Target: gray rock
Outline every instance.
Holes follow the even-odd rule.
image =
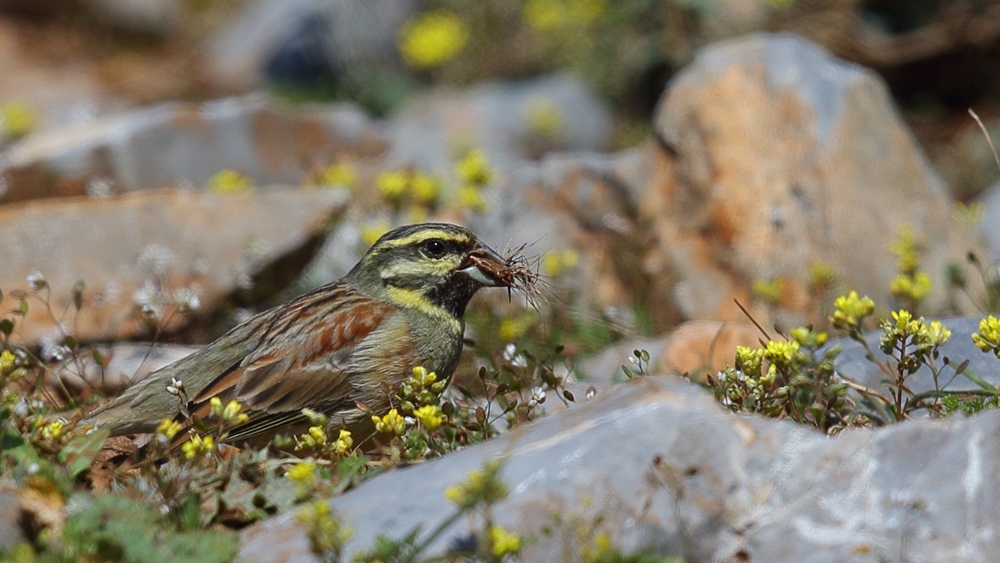
[[[201,186],[222,169],[232,169],[251,178],[257,185],[298,184],[311,172],[332,163],[336,159],[377,155],[385,149],[385,141],[364,113],[351,105],[307,106],[293,110],[282,107],[265,96],[258,95],[226,99],[198,105],[169,103],[27,138],[0,155],[0,176],[6,183],[6,201],[12,201],[57,195],[105,195],[143,189],[179,186]],[[97,191],[96,184],[103,184],[103,189]]]
[[[28,541],[20,525],[21,517],[21,508],[17,498],[16,492],[6,488],[0,489],[0,553],[11,550],[17,546]]]
[[[518,82],[488,83],[474,86],[466,90],[435,90],[405,105],[389,120],[387,135],[394,141],[389,154],[390,162],[414,165],[427,170],[451,172],[456,147],[472,146],[482,149],[492,164],[503,170],[511,170],[529,158],[537,158],[541,153],[551,151],[585,151],[606,149],[610,144],[613,126],[610,110],[582,81],[568,75],[554,75]],[[551,130],[539,131],[539,119],[551,119],[554,126]]]
[[[981,389],[972,380],[960,375],[956,376],[954,369],[968,359],[968,370],[994,386],[1000,385],[1000,361],[992,353],[985,353],[975,346],[970,335],[977,332],[981,317],[966,317],[962,318],[942,319],[942,324],[952,331],[952,336],[940,350],[940,356],[936,362],[939,372],[939,383],[945,390],[958,391]],[[862,344],[842,338],[839,344],[843,349],[836,362],[838,372],[853,380],[873,389],[881,388],[881,381],[888,378],[887,374],[865,358],[866,353]],[[907,385],[916,394],[934,389],[933,372],[924,365],[915,373],[907,377]],[[878,348],[882,333],[879,329],[866,334],[866,341],[879,360],[884,361],[885,357]],[[951,367],[944,365],[944,358],[950,359]]]
[[[336,513],[354,532],[346,553],[369,548],[378,533],[399,539],[419,525],[426,534],[454,512],[442,493],[491,459],[503,459],[502,476],[512,493],[491,512],[497,524],[534,539],[524,550],[525,561],[577,560],[581,543],[603,532],[624,552],[645,549],[694,561],[988,561],[998,548],[996,486],[1000,457],[995,436],[1000,429],[1000,411],[969,418],[910,422],[878,430],[848,431],[832,439],[793,423],[726,414],[703,390],[668,377],[647,377],[623,386],[600,398],[542,419],[509,434],[434,461],[382,475],[330,502]],[[286,513],[243,531],[241,557],[247,561],[315,561],[294,513]],[[428,557],[439,553],[482,523],[464,517],[429,546]],[[543,526],[555,531],[542,535]]]
[[[985,190],[979,199],[983,206],[983,216],[980,223],[980,231],[986,238],[991,250],[989,256],[983,258],[994,266],[1000,263],[1000,182],[997,182]]]
[[[280,2],[258,0],[246,4],[239,13],[218,30],[208,44],[206,65],[210,80],[217,88],[233,91],[260,87],[267,81],[269,68],[283,54],[298,51],[301,58],[310,60],[315,70],[337,71],[356,66],[384,67],[397,64],[396,39],[399,28],[415,11],[418,3],[413,0],[288,0]],[[295,75],[298,69],[286,68],[281,71],[286,77]],[[313,36],[309,38],[303,41],[303,33]],[[294,61],[286,60],[284,64],[295,65]]]

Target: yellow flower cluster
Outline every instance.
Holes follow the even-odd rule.
[[[541,33],[549,34],[578,29],[589,24],[598,18],[603,12],[605,8],[605,0],[529,0],[525,3],[522,13],[523,20],[532,28]]]
[[[563,132],[566,125],[566,120],[562,111],[549,99],[541,96],[535,96],[526,100],[522,112],[526,125],[531,133],[540,137],[549,139],[559,137]]]
[[[510,343],[519,339],[523,336],[537,323],[538,319],[536,315],[529,311],[524,311],[516,316],[503,318],[500,323],[498,333],[501,339],[505,342]]]
[[[231,400],[223,407],[220,397],[212,397],[210,400],[210,416],[221,420],[225,425],[230,426],[246,423],[249,419],[248,415],[242,412],[243,408],[241,404],[235,400]]]
[[[929,275],[923,272],[918,272],[914,275],[904,274],[900,274],[890,283],[890,291],[895,297],[913,302],[918,302],[923,300],[931,291],[933,287],[932,281]]]
[[[312,551],[316,554],[322,554],[324,560],[339,561],[345,542],[352,536],[352,531],[340,523],[331,510],[327,500],[316,500],[303,508],[297,515],[298,522],[302,525],[309,540]]]
[[[213,436],[207,436],[203,437],[195,433],[191,439],[182,445],[182,451],[186,459],[193,459],[197,457],[209,454],[216,448]]]
[[[426,218],[427,212],[438,203],[441,192],[440,182],[432,176],[421,171],[398,170],[381,173],[376,182],[376,186],[381,197],[388,203],[398,208],[407,203],[411,203],[411,220],[420,221]]]
[[[386,221],[381,221],[364,226],[361,230],[360,236],[362,241],[366,247],[370,247],[376,243],[378,239],[390,230],[391,226]]]
[[[975,345],[984,352],[988,352],[992,351],[1000,359],[1000,319],[991,315],[982,319],[979,324],[977,333],[973,333],[971,337]]]
[[[522,544],[521,537],[497,525],[489,526],[490,550],[493,555],[497,557],[503,557],[510,554],[515,554],[520,551]]]
[[[833,265],[827,262],[820,260],[815,260],[810,263],[808,273],[808,278],[810,287],[816,290],[826,290],[833,286],[837,281],[837,274]]]
[[[33,131],[37,125],[38,119],[38,113],[35,108],[21,101],[13,100],[5,103],[0,107],[0,131],[4,136],[12,138],[19,138],[25,136]]]
[[[573,249],[554,249],[544,253],[541,263],[543,271],[550,277],[556,277],[566,271],[576,267],[579,261],[579,254]]]
[[[443,11],[431,11],[419,15],[409,21],[401,28],[398,38],[399,50],[405,61],[414,68],[425,69],[436,67],[456,57],[465,47],[468,42],[470,32],[467,25],[454,14]]]
[[[387,414],[381,417],[373,414],[371,418],[377,432],[382,433],[400,435],[405,434],[406,425],[405,420],[398,412],[397,408],[392,408]]]
[[[16,355],[8,349],[4,349],[0,354],[0,376],[5,376],[13,371],[16,363]]]
[[[229,169],[225,169],[218,172],[209,179],[206,185],[206,189],[210,192],[224,194],[253,192],[254,188],[253,181],[248,177],[234,170]]]
[[[424,405],[414,410],[413,414],[422,424],[427,431],[433,431],[439,427],[444,420],[444,414],[440,407],[433,405]]]
[[[848,295],[837,297],[834,302],[834,312],[831,318],[831,321],[834,327],[845,329],[859,328],[863,319],[873,314],[874,310],[874,301],[867,297],[860,297],[857,292],[852,290]]]
[[[164,418],[159,424],[155,432],[156,436],[161,436],[168,442],[174,438],[184,427],[178,422],[169,418]]]
[[[897,257],[899,269],[902,273],[911,275],[915,274],[919,267],[920,257],[920,248],[914,233],[909,226],[904,226],[901,230],[899,236],[890,246],[890,251]]]
[[[775,278],[771,280],[754,279],[751,285],[751,290],[757,297],[769,305],[776,306],[780,301],[785,289],[785,281],[781,278]]]
[[[498,461],[494,460],[487,463],[482,469],[471,472],[465,482],[447,488],[444,493],[445,499],[464,509],[472,508],[480,502],[491,504],[504,499],[508,496],[509,492],[507,488],[498,476],[501,465]]]
[[[487,203],[482,193],[483,188],[493,182],[495,173],[482,151],[478,149],[473,149],[455,163],[455,172],[461,183],[458,193],[458,200],[461,207],[479,213],[485,212],[487,208]]]
[[[883,335],[880,341],[880,347],[884,353],[890,354],[908,344],[913,345],[915,349],[916,361],[920,359],[920,355],[928,353],[931,348],[940,346],[946,343],[951,337],[951,331],[945,327],[938,321],[925,322],[923,317],[915,318],[908,310],[899,310],[891,313],[892,320],[887,319],[882,322]],[[910,362],[915,366],[915,362]]]
[[[286,471],[285,477],[298,485],[308,488],[312,487],[318,482],[317,473],[317,466],[315,462],[311,460],[304,460],[298,462]]]
[[[353,189],[356,183],[357,179],[355,170],[350,165],[343,163],[336,163],[330,165],[321,171],[316,180],[316,184],[321,186],[340,187],[348,189]]]

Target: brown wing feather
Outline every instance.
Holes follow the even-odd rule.
[[[352,353],[360,342],[380,326],[393,309],[377,302],[345,285],[340,285],[335,292],[312,296],[304,296],[281,311],[266,330],[260,345],[241,362],[205,388],[191,403],[191,415],[203,418],[209,414],[209,399],[217,396],[224,402],[235,399],[243,405],[250,419],[230,434],[235,439],[244,439],[266,432],[287,421],[302,418],[301,409],[308,407],[328,411],[338,405],[347,404],[356,398],[350,378]],[[336,308],[331,310],[331,301],[336,303]]]

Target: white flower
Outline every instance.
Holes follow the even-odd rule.
[[[26,279],[29,286],[35,291],[39,291],[47,286],[47,282],[43,274],[37,269],[32,269]]]
[[[516,345],[512,343],[506,345],[503,354],[503,359],[514,367],[522,368],[527,367],[527,361],[523,354],[518,353]]]
[[[71,350],[64,343],[65,336],[69,330],[68,323],[62,322],[51,331],[41,337],[39,343],[41,356],[44,361],[49,362],[53,361],[58,362],[62,361],[71,354]]]
[[[167,392],[174,396],[178,396],[185,392],[183,382],[182,380],[176,378],[172,378],[171,384],[166,387]]]
[[[163,245],[157,244],[150,244],[143,248],[137,260],[139,267],[145,271],[158,276],[162,276],[167,274],[172,263],[176,260],[176,256],[170,249]]]
[[[106,178],[95,178],[86,183],[85,190],[87,196],[94,199],[106,199],[112,196],[113,194],[111,181]]]
[[[529,408],[545,402],[546,396],[546,392],[541,386],[537,386],[532,389],[531,396],[528,403]]]
[[[182,287],[175,289],[173,296],[175,304],[183,311],[192,311],[197,310],[200,306],[200,300],[198,286],[191,286],[189,287]]]
[[[133,303],[142,310],[143,313],[154,318],[158,318],[162,315],[163,309],[163,296],[158,284],[151,279],[147,279],[143,283],[133,294]]]

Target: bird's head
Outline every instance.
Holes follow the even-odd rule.
[[[461,318],[469,301],[481,287],[509,286],[510,282],[497,277],[497,273],[507,269],[507,262],[493,250],[484,244],[468,229],[455,225],[439,223],[423,223],[396,228],[381,237],[346,277],[360,289],[374,296],[384,297],[403,307],[418,309],[433,315],[444,313],[453,318]]]

